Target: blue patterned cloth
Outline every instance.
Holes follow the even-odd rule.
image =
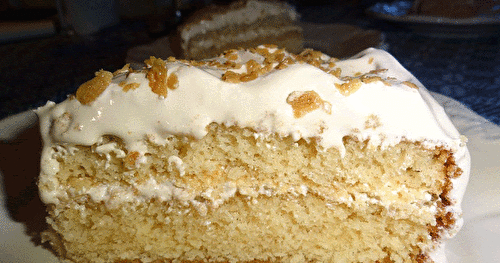
[[[399,60],[401,64],[411,72],[430,90],[450,97],[462,103],[480,115],[500,126],[500,41],[499,37],[470,39],[457,39],[431,38],[412,34],[408,32],[397,31],[386,33],[389,52]]]
[[[484,37],[470,38],[455,38],[435,37],[427,37],[422,34],[425,29],[435,30],[431,33],[439,32],[439,26],[431,23],[420,27],[418,34],[408,31],[408,25],[400,21],[392,24],[375,23],[379,28],[383,28],[387,36],[388,51],[392,54],[430,90],[450,97],[462,103],[488,120],[500,125],[500,35],[489,34],[487,38],[484,32],[470,32],[474,30],[494,30],[488,33],[497,32],[500,22],[487,28],[480,25],[474,28],[467,25],[462,25],[464,30],[460,31],[460,27],[454,28],[460,32],[477,33],[477,37],[483,33]],[[394,17],[403,17],[412,5],[412,1],[406,0],[399,0],[376,3],[369,8],[370,12],[388,15]],[[406,26],[405,30],[398,29],[397,26]],[[500,19],[500,15],[489,17]]]

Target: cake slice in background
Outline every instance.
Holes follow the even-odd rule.
[[[171,37],[171,46],[177,57],[191,59],[202,59],[214,57],[226,50],[238,48],[250,48],[262,44],[273,44],[297,54],[302,51],[304,43],[302,29],[298,24],[300,17],[293,6],[283,1],[253,0],[240,0],[227,5],[212,5],[201,9],[192,14],[185,22],[178,27],[176,35]]]
[[[460,204],[468,181],[470,159],[465,143],[442,109],[422,85],[387,52],[370,48],[347,60],[338,60],[311,49],[295,55],[273,46],[260,46],[249,50],[230,50],[213,59],[202,61],[148,59],[144,70],[135,71],[127,67],[115,72],[98,71],[95,78],[83,84],[73,96],[58,104],[50,102],[38,110],[44,146],[38,183],[41,199],[47,205],[49,229],[43,235],[61,258],[73,262],[293,262],[444,262],[444,243],[458,232],[463,222]]]

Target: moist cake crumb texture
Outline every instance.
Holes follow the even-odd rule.
[[[338,60],[311,49],[294,55],[271,44],[253,48],[229,50],[214,58],[200,61],[171,58],[164,60],[152,57],[146,61],[146,68],[134,71],[127,66],[113,73],[99,70],[95,78],[83,84],[74,96],[59,104],[50,102],[37,110],[44,142],[39,181],[40,196],[47,207],[49,229],[42,235],[62,260],[69,262],[385,262],[441,262],[444,256],[444,242],[456,234],[462,224],[460,204],[468,180],[470,161],[465,142],[427,90],[388,53],[371,48],[349,59]]]

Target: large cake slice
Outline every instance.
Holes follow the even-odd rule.
[[[195,59],[202,59],[215,57],[226,50],[237,48],[250,48],[262,44],[274,44],[291,52],[299,53],[303,50],[304,40],[302,33],[302,29],[298,24],[300,16],[293,6],[283,1],[259,0],[242,0],[234,2],[227,6],[211,5],[197,11],[178,27],[177,34],[171,38],[172,49],[180,58]]]
[[[381,50],[369,49],[350,59],[337,60],[309,49],[296,56],[274,46],[261,46],[248,50],[231,50],[218,57],[204,61],[148,59],[146,69],[135,71],[127,67],[113,73],[101,71],[64,102],[57,104],[51,102],[38,110],[44,144],[39,181],[41,199],[47,204],[49,229],[43,235],[60,257],[71,262],[444,262],[444,241],[457,233],[462,224],[460,204],[469,175],[469,156],[464,141],[440,107],[422,85],[389,54]]]

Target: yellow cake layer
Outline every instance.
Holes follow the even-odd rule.
[[[180,136],[171,136],[165,146],[149,143],[145,159],[141,159],[133,152],[128,152],[117,137],[108,136],[99,145],[67,147],[59,144],[53,155],[60,164],[57,180],[67,187],[58,191],[59,203],[49,205],[49,224],[58,234],[47,232],[46,236],[63,256],[76,262],[109,262],[139,259],[145,262],[163,259],[233,262],[245,262],[255,260],[285,262],[413,262],[423,262],[428,258],[425,254],[442,229],[454,223],[448,220],[444,208],[448,204],[449,178],[457,171],[449,152],[441,149],[425,149],[421,143],[404,142],[382,149],[350,137],[344,137],[346,155],[342,157],[336,148],[320,149],[314,140],[294,142],[292,138],[276,136],[258,137],[252,130],[213,124],[207,127],[208,134],[199,140]],[[101,146],[117,144],[113,151],[104,152]],[[42,191],[51,191],[50,185],[40,185]],[[164,186],[170,193],[160,193]]]

